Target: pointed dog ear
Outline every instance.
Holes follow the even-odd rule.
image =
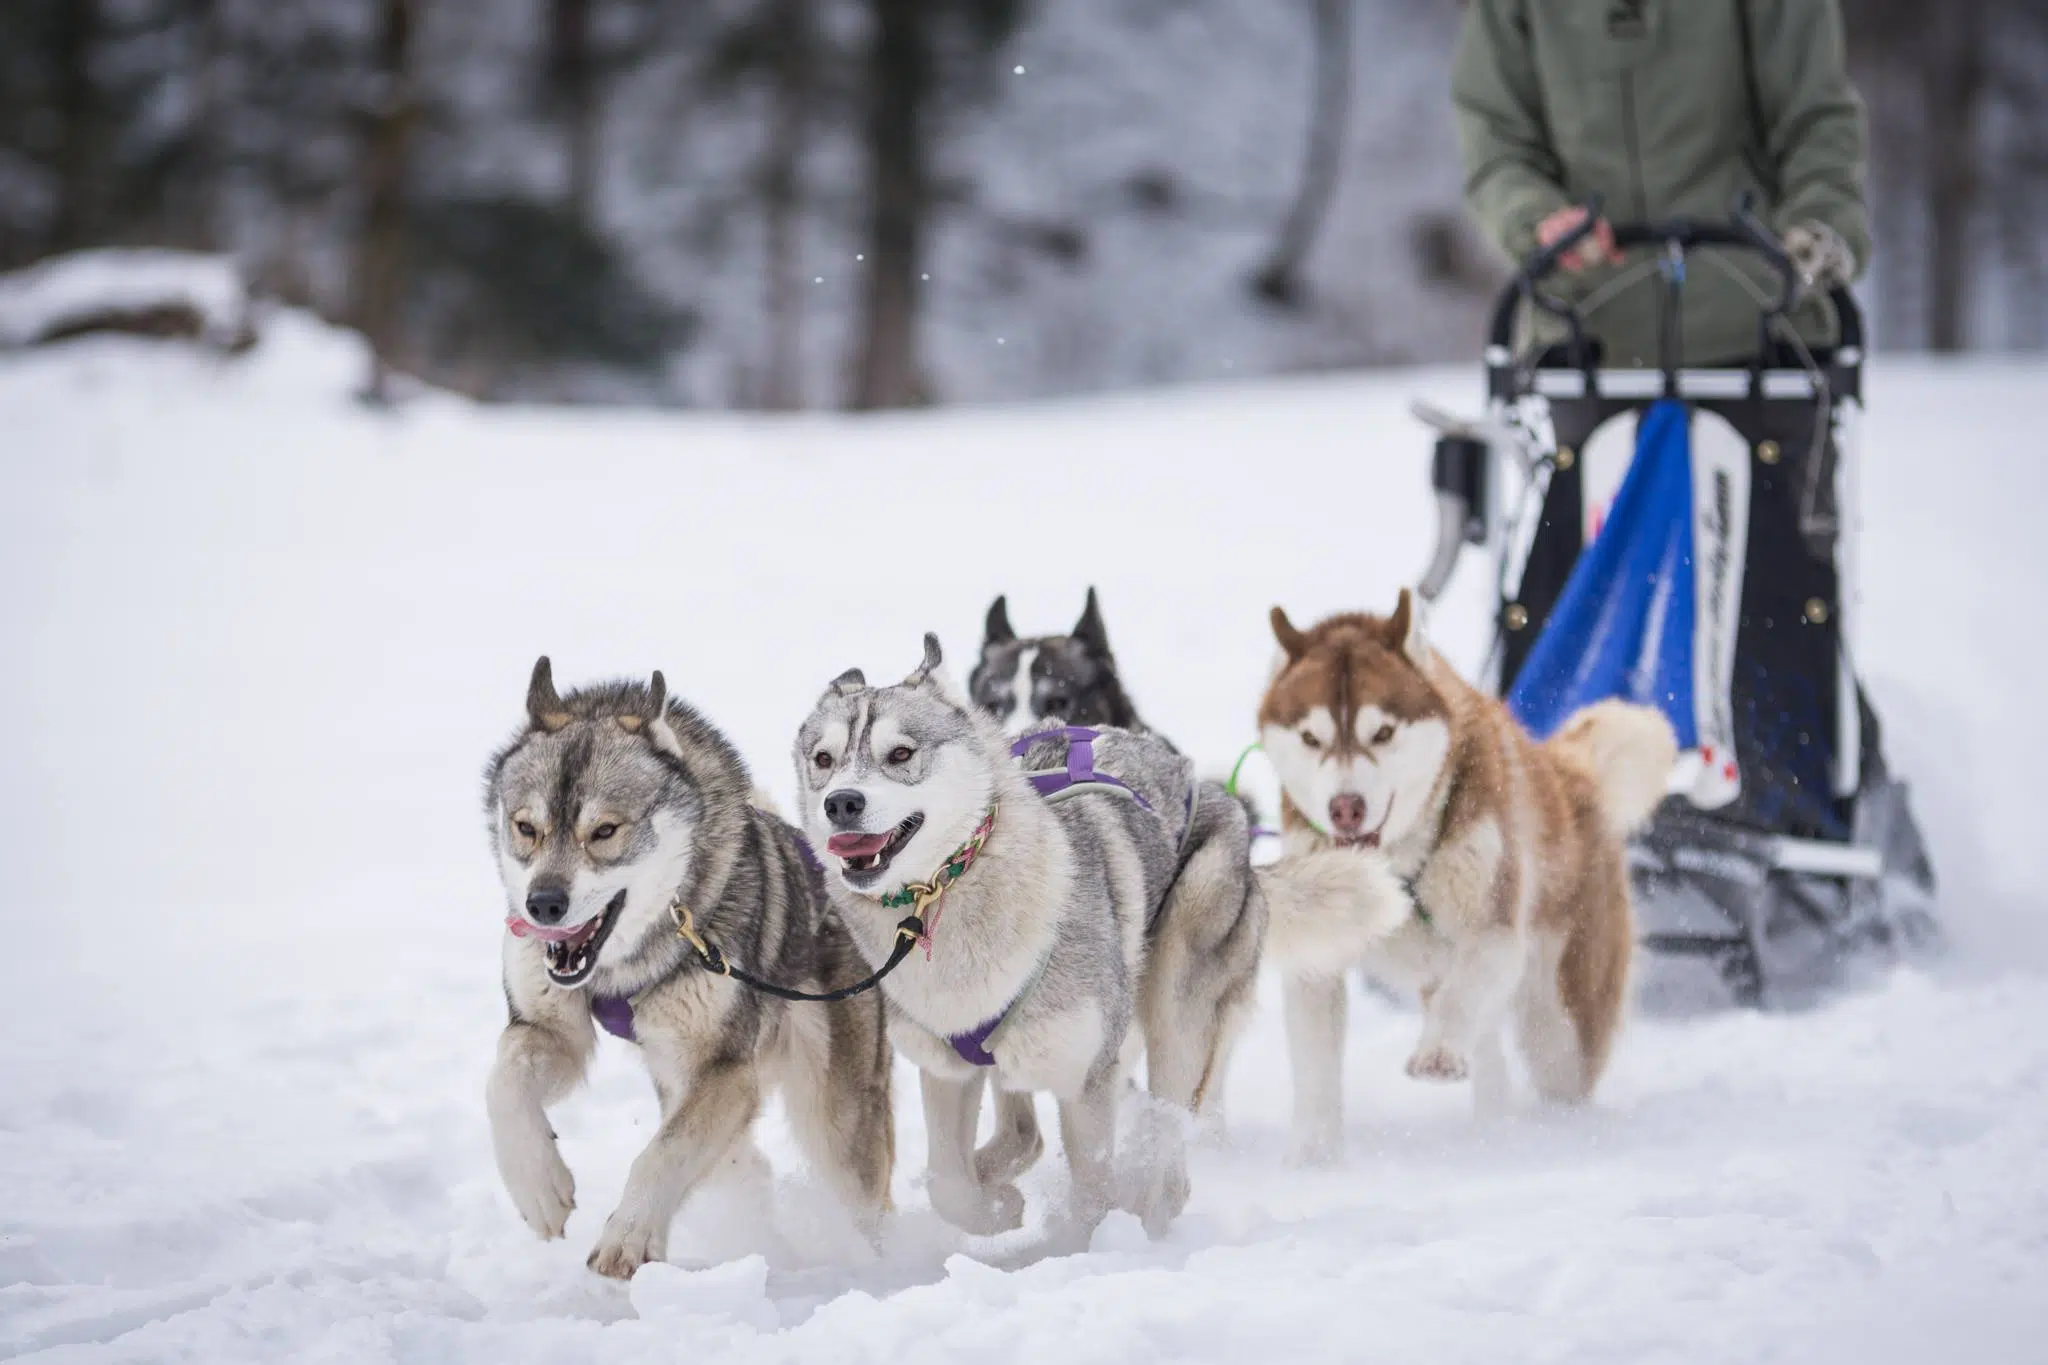
[[[938,638],[934,633],[927,632],[923,638],[924,653],[920,665],[905,678],[904,686],[915,687],[923,685],[940,666],[943,658]]]
[[[832,681],[831,688],[841,695],[851,695],[865,689],[867,684],[863,671],[858,668],[850,668]]]
[[[1013,643],[1017,638],[1007,615],[1006,595],[998,595],[990,606],[985,621],[985,644],[1002,644]]]
[[[1292,624],[1283,608],[1275,604],[1270,613],[1270,622],[1277,641],[1291,662],[1300,658],[1307,649],[1307,637]]]
[[[552,678],[551,663],[548,656],[541,656],[537,661],[530,679],[526,702],[531,728],[552,732],[560,729],[569,723],[570,716],[556,691]]]
[[[1419,666],[1425,662],[1427,648],[1419,611],[1408,588],[1402,587],[1394,614],[1387,622],[1388,642],[1412,662]]]
[[[1111,652],[1095,589],[1091,585],[1087,591],[1084,610],[1071,634],[1089,646],[1091,650],[1099,656],[1108,656]]]
[[[655,670],[647,689],[647,694],[639,712],[619,715],[615,718],[620,727],[630,732],[638,732],[645,726],[664,718],[666,710],[667,694],[665,678],[660,670]]]

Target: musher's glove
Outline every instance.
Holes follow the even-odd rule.
[[[1782,245],[1800,278],[1802,294],[1829,290],[1849,283],[1855,272],[1855,258],[1841,235],[1832,228],[1817,221],[1807,220],[1793,225],[1783,233]]]

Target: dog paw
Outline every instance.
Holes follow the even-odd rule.
[[[934,1209],[948,1222],[972,1235],[991,1236],[1022,1227],[1024,1202],[1020,1191],[1012,1184],[968,1187],[949,1182],[934,1182],[930,1189]]]
[[[1332,1169],[1343,1165],[1343,1142],[1340,1134],[1329,1132],[1296,1133],[1291,1140],[1288,1153],[1288,1161],[1295,1166],[1320,1169]]]
[[[1438,1044],[1419,1046],[1406,1065],[1406,1074],[1417,1079],[1453,1082],[1465,1080],[1469,1073],[1467,1061],[1446,1045]]]
[[[508,1193],[522,1219],[545,1241],[562,1237],[568,1217],[575,1207],[573,1175],[561,1157],[553,1136],[538,1134],[499,1153],[500,1168]]]
[[[641,1265],[665,1258],[666,1229],[636,1222],[615,1213],[608,1221],[603,1234],[587,1261],[589,1268],[604,1276],[628,1281]]]
[[[1191,1192],[1191,1184],[1184,1160],[1170,1160],[1162,1163],[1148,1174],[1136,1211],[1148,1236],[1156,1240],[1164,1236],[1187,1205]]]

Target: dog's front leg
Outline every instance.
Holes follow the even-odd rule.
[[[559,1238],[574,1207],[574,1179],[562,1158],[545,1110],[581,1082],[594,1045],[594,1035],[585,1016],[581,1033],[515,1018],[502,1032],[496,1060],[487,1079],[486,1100],[496,1161],[505,1187],[522,1219],[544,1239]]]
[[[1283,980],[1284,1017],[1294,1083],[1293,1156],[1298,1161],[1315,1166],[1335,1163],[1342,1155],[1342,1067],[1348,1000],[1345,978],[1338,976],[1290,976]]]
[[[1498,1031],[1525,955],[1521,938],[1512,929],[1501,928],[1479,931],[1457,944],[1444,975],[1424,997],[1422,1034],[1406,1068],[1408,1075],[1422,1079],[1458,1081],[1468,1078],[1472,1056],[1485,1030]]]
[[[633,1164],[623,1194],[587,1264],[601,1274],[626,1280],[644,1263],[664,1258],[669,1227],[686,1196],[725,1156],[754,1120],[760,1105],[759,1080],[749,1059],[722,1058],[705,1065],[695,1076],[686,1095]]]
[[[949,1222],[975,1235],[991,1235],[1021,1227],[1023,1208],[1022,1194],[1011,1183],[984,1185],[976,1176],[974,1145],[985,1081],[981,1072],[959,1081],[920,1071],[928,1144],[928,1189],[935,1210]]]

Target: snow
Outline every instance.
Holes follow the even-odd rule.
[[[245,324],[249,306],[246,290],[231,258],[158,248],[94,248],[45,259],[26,269],[0,276],[0,348],[31,345],[71,324],[115,313],[137,313],[169,307],[188,307],[198,315],[209,338],[226,345]]]
[[[961,1238],[929,1213],[913,1077],[899,1070],[898,1218],[871,1251],[798,1165],[779,1113],[759,1133],[774,1183],[743,1168],[684,1210],[667,1264],[620,1287],[581,1264],[655,1113],[632,1049],[605,1039],[589,1085],[554,1113],[581,1198],[564,1243],[533,1241],[497,1185],[481,1088],[501,1020],[498,895],[477,809],[480,764],[516,720],[533,656],[548,651],[563,683],[656,668],[732,734],[770,789],[788,797],[788,739],[819,689],[845,666],[910,669],[922,629],[938,628],[962,672],[989,596],[1006,590],[1019,628],[1065,626],[1094,582],[1128,679],[1148,717],[1217,770],[1241,749],[1271,650],[1264,615],[1384,603],[1427,554],[1426,435],[1403,411],[1412,395],[1470,408],[1477,374],[1429,370],[872,419],[758,419],[477,407],[434,395],[393,413],[353,405],[354,343],[287,313],[239,362],[102,337],[0,360],[0,642],[0,789],[11,980],[0,1031],[0,1355],[40,1361],[1012,1360],[1813,1361],[2033,1360],[2048,1319],[2048,962],[2036,786],[2048,755],[2032,617],[2048,558],[2034,522],[2048,484],[2025,418],[2048,383],[2041,361],[1878,365],[1868,432],[1865,670],[1935,845],[1954,954],[1807,1014],[1637,1022],[1593,1107],[1475,1124],[1463,1095],[1401,1076],[1414,1018],[1359,991],[1350,1028],[1347,1163],[1331,1171],[1286,1164],[1289,1083],[1272,982],[1228,1080],[1229,1139],[1197,1150],[1191,1208],[1161,1243],[1112,1218],[1082,1254],[1050,1254],[1042,1223],[1062,1184],[1055,1158],[1027,1178],[1031,1225],[999,1240]],[[1471,563],[1431,628],[1461,660],[1476,654],[1485,585]]]

